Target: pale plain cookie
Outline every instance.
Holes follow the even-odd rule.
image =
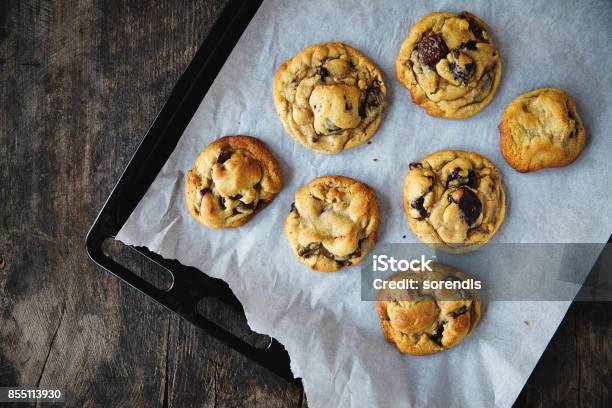
[[[193,167],[187,174],[185,181],[185,198],[189,213],[203,225],[213,228],[228,228],[241,226],[250,220],[254,215],[268,204],[280,190],[282,185],[280,166],[264,143],[254,137],[246,136],[226,136],[215,141],[206,147],[198,156]]]
[[[285,222],[285,233],[293,252],[299,260],[314,270],[324,272],[334,272],[345,266],[351,266],[360,262],[367,254],[376,241],[377,228],[379,224],[379,212],[374,191],[365,184],[351,178],[340,176],[323,176],[313,180],[296,192],[295,201],[291,206],[291,210]]]
[[[275,74],[273,86],[273,95],[277,113],[286,131],[304,146],[321,153],[336,153],[359,145],[371,138],[380,124],[382,112],[385,106],[386,87],[379,69],[364,55],[348,45],[338,42],[310,46],[281,65]]]
[[[480,299],[478,291],[473,289],[423,289],[423,281],[463,282],[469,279],[468,275],[449,266],[437,263],[431,263],[432,271],[418,272],[404,272],[394,275],[386,280],[399,281],[406,278],[419,282],[419,289],[382,289],[378,291],[376,307],[380,321],[382,333],[387,341],[394,344],[401,353],[420,356],[446,350],[458,344],[466,337],[470,335],[480,320]]]
[[[484,22],[470,13],[463,11],[457,15],[446,12],[429,13],[414,25],[402,45],[396,59],[396,74],[398,79],[410,92],[414,103],[424,108],[428,114],[436,117],[462,119],[477,114],[493,99],[501,79],[502,67],[498,49],[493,43]]]
[[[435,152],[418,162],[411,163],[408,174],[405,179],[403,193],[403,207],[411,229],[422,242],[447,252],[467,252],[473,250],[486,243],[497,231],[503,222],[505,215],[505,194],[501,180],[501,174],[493,163],[477,153],[453,150]]]
[[[574,99],[560,88],[540,88],[521,95],[511,102],[505,110],[499,126],[500,136],[500,149],[506,161],[515,169],[520,172],[532,172],[543,168],[560,167],[571,164],[580,154],[586,141],[586,132],[581,119],[577,112]]]

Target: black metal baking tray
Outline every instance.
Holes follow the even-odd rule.
[[[164,268],[172,274],[173,282],[168,290],[160,289],[131,270],[117,262],[103,251],[104,242],[115,237],[144,195],[171,154],[196,110],[237,42],[261,4],[264,0],[231,0],[175,86],[170,96],[142,141],[90,229],[86,241],[87,252],[94,262],[167,308],[175,312],[227,345],[287,380],[301,386],[301,379],[295,379],[291,373],[288,353],[278,341],[271,339],[267,348],[257,348],[197,312],[198,301],[208,297],[215,298],[244,315],[242,306],[227,284],[221,280],[210,277],[198,269],[185,266],[174,260],[167,260],[145,248],[139,247],[132,248],[146,258]],[[597,277],[603,268],[603,252],[588,278]],[[593,294],[583,290],[577,299],[588,300],[593,299]],[[606,246],[609,260],[612,245]],[[589,289],[592,285],[584,285]]]
[[[266,348],[259,348],[254,346],[197,312],[197,303],[204,298],[213,297],[244,315],[243,307],[225,282],[208,276],[198,269],[184,266],[177,261],[165,259],[141,247],[133,248],[145,257],[166,269],[173,275],[173,282],[168,290],[160,289],[108,256],[103,249],[104,240],[115,237],[141,199],[172,152],[196,110],[237,42],[261,4],[263,0],[231,0],[197,52],[194,58],[173,89],[170,96],[136,151],[93,224],[86,238],[87,252],[94,262],[167,308],[175,312],[227,345],[289,381],[301,385],[300,380],[293,377],[290,369],[288,353],[280,343],[272,338]]]

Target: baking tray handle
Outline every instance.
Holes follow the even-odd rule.
[[[145,248],[137,247],[131,247],[150,260],[167,269],[173,278],[173,283],[168,290],[160,289],[105,254],[102,245],[107,238],[113,238],[97,232],[92,229],[87,236],[87,253],[93,261],[134,288],[149,296],[163,306],[173,311],[194,324],[216,339],[289,381],[297,385],[301,385],[300,379],[294,378],[291,372],[288,353],[280,343],[272,338],[267,348],[258,348],[248,343],[227,330],[201,315],[197,310],[198,303],[204,298],[213,297],[244,315],[243,307],[225,282],[208,276],[197,269],[184,266],[177,261],[167,260]]]

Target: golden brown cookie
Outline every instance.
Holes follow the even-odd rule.
[[[313,180],[296,192],[295,201],[291,206],[291,210],[285,222],[285,233],[293,252],[299,260],[314,270],[324,272],[334,272],[345,266],[351,266],[359,263],[375,243],[379,217],[379,212],[374,191],[370,187],[356,180],[341,176],[323,176]]]
[[[423,243],[430,244],[436,248],[448,252],[465,252],[477,249],[495,234],[503,222],[505,215],[505,194],[501,180],[501,174],[493,163],[477,153],[453,150],[435,152],[418,162],[411,163],[409,171],[404,183],[403,198],[403,206],[411,229]]]
[[[304,146],[321,153],[334,153],[360,145],[372,137],[379,125],[385,104],[386,89],[380,70],[364,55],[348,45],[338,42],[310,46],[281,65],[274,76],[273,93],[276,111],[286,131]]]
[[[460,119],[472,116],[479,112],[493,99],[501,79],[502,67],[498,49],[493,43],[484,22],[472,14],[464,11],[458,14],[443,12],[429,13],[414,25],[402,45],[396,59],[396,72],[398,80],[410,91],[414,103],[424,108],[428,114],[439,117]]]
[[[586,141],[586,132],[581,119],[577,112],[574,99],[561,89],[555,88],[540,88],[521,95],[511,102],[505,110],[499,126],[501,152],[507,162],[515,169],[520,172],[532,172],[543,168],[560,167],[571,164],[580,154]]]
[[[378,293],[376,307],[381,324],[382,333],[387,341],[395,344],[399,352],[419,356],[426,355],[448,349],[460,343],[465,337],[470,335],[480,320],[480,298],[477,290],[460,288],[462,283],[468,281],[468,275],[444,264],[431,263],[432,271],[418,272],[404,272],[391,276],[388,281],[399,281],[403,279],[412,279],[418,283],[420,289],[381,289]],[[431,288],[427,289],[423,286],[426,281],[430,283],[437,281],[449,287]]]
[[[193,167],[188,173],[185,180],[185,196],[187,207],[191,215],[204,225],[213,228],[228,228],[241,226],[250,220],[254,215],[268,204],[280,190],[282,185],[280,166],[264,143],[254,137],[246,136],[226,136],[215,141],[206,147],[198,156]]]

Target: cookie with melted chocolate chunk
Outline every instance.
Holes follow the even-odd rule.
[[[381,330],[386,340],[395,345],[401,353],[419,356],[426,355],[446,350],[457,345],[473,332],[480,319],[480,296],[478,290],[459,288],[470,278],[467,274],[444,264],[431,263],[431,271],[417,272],[403,272],[387,278],[386,282],[412,279],[418,285],[418,289],[410,289],[402,290],[385,288],[378,291],[377,296],[376,308],[380,321]],[[452,282],[449,287],[425,287],[424,282],[441,282],[445,284]]]
[[[243,225],[268,204],[280,190],[282,185],[280,166],[264,143],[252,136],[226,136],[215,141],[205,148],[198,156],[193,167],[189,170],[185,179],[185,199],[189,213],[202,224],[211,228],[231,228]]]
[[[372,137],[380,124],[382,113],[386,105],[386,87],[379,69],[370,59],[350,46],[339,42],[334,42],[310,46],[282,64],[276,72],[273,85],[274,102],[278,116],[287,132],[300,143],[309,148],[318,152],[331,154],[360,145]]]
[[[434,153],[417,162],[411,164],[404,183],[403,201],[405,213],[410,227],[421,241],[443,251],[452,252],[465,252],[474,250],[488,241],[500,227],[505,217],[505,194],[501,181],[501,174],[493,163],[476,153],[470,152],[448,150]]]
[[[285,234],[295,255],[300,261],[316,271],[327,272],[335,272],[343,267],[357,264],[365,257],[375,242],[379,220],[379,211],[374,192],[370,187],[356,180],[341,176],[324,176],[313,180],[297,191],[290,212],[285,221]]]
[[[425,16],[414,25],[402,45],[396,59],[396,72],[398,80],[410,91],[414,103],[424,108],[428,114],[439,117],[460,119],[472,116],[481,111],[493,98],[500,82],[502,69],[499,52],[489,34],[485,23],[473,14],[466,12],[456,14],[444,12],[435,12]]]

